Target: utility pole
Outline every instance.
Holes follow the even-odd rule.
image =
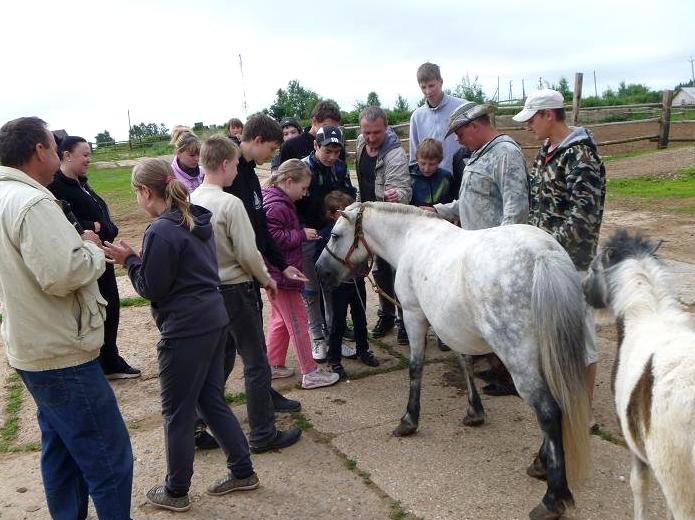
[[[596,73],[594,69],[593,73],[593,77],[595,90],[595,97],[598,97],[597,88]]]
[[[241,78],[242,89],[243,99],[243,109],[245,117],[247,117],[247,105],[245,89],[244,83],[243,68],[242,57],[240,53],[239,55],[239,62]]]
[[[500,100],[500,79],[498,75],[497,77],[497,100],[498,104]]]
[[[510,80],[509,83],[509,92],[508,101],[511,103],[513,95],[512,94],[512,80]]]
[[[539,90],[543,88],[542,77],[539,77],[539,81],[538,84],[539,86],[538,85]]]
[[[689,61],[691,65],[691,71],[693,86],[695,86],[695,68],[694,63],[695,61],[691,55]]]
[[[525,87],[524,80],[522,77],[522,100],[524,103],[526,98],[525,91]]]
[[[131,133],[131,122],[129,109],[127,110],[128,120],[128,125],[129,129],[128,136],[129,149],[132,150]]]

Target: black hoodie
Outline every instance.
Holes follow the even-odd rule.
[[[161,215],[147,228],[143,240],[141,257],[133,255],[126,259],[125,264],[131,281],[138,294],[150,300],[154,319],[163,338],[189,337],[207,333],[226,325],[229,320],[222,298],[217,288],[219,284],[218,269],[213,231],[210,221],[212,214],[207,209],[191,204],[196,227],[191,231],[182,222],[182,216],[179,210],[169,210]]]

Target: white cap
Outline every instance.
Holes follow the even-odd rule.
[[[511,118],[518,122],[525,122],[532,118],[539,110],[564,108],[564,99],[561,93],[551,89],[543,89],[531,93],[526,100],[523,110]]]

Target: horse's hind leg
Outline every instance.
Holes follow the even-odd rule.
[[[406,413],[402,417],[399,426],[392,432],[396,436],[404,436],[413,434],[417,429],[419,420],[420,408],[420,403],[421,383],[424,360],[424,354],[428,324],[423,314],[404,310],[404,315],[403,320],[409,337],[410,349],[410,360],[409,371],[410,381],[409,396]]]
[[[630,483],[633,495],[634,515],[634,520],[646,520],[647,516],[647,503],[649,483],[649,467],[633,453],[631,456],[631,465]]]
[[[475,384],[474,377],[473,357],[469,355],[459,354],[459,360],[460,364],[463,369],[466,379],[468,399],[468,407],[466,416],[462,420],[463,424],[467,426],[479,426],[483,424],[485,420],[485,412],[478,392]]]
[[[560,518],[567,506],[572,506],[574,502],[567,483],[561,425],[562,416],[560,408],[547,389],[538,389],[531,395],[531,402],[544,435],[544,444],[541,452],[545,457],[547,480],[547,491],[541,502],[530,514],[531,520],[551,520]]]

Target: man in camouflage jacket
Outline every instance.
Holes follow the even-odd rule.
[[[549,89],[544,89],[533,93],[527,98],[524,109],[512,119],[523,123],[543,144],[536,157],[529,175],[529,224],[537,226],[550,234],[563,246],[579,271],[585,271],[589,266],[596,252],[602,219],[605,195],[605,169],[592,134],[586,129],[579,127],[569,127],[565,121],[564,98],[559,92]],[[593,316],[587,307],[586,372],[589,395],[592,399],[598,358]],[[596,427],[592,420],[592,430]]]
[[[531,105],[530,109],[526,108],[513,118],[518,121],[525,122],[527,129],[534,133],[536,137],[544,142],[535,159],[528,177],[529,189],[529,223],[548,232],[564,247],[578,270],[586,270],[595,254],[602,220],[605,195],[605,168],[597,151],[597,147],[592,135],[587,129],[566,125],[562,95],[549,89],[544,89],[529,96],[526,106]],[[561,105],[557,108],[543,108],[547,105]]]

